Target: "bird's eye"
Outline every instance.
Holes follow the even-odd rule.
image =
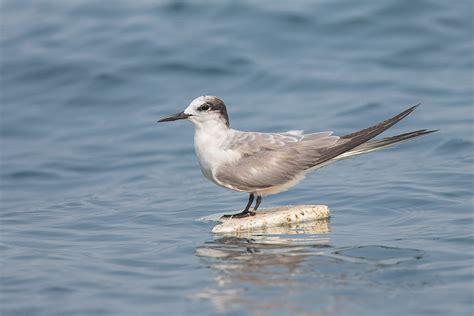
[[[197,109],[200,111],[207,111],[210,107],[207,103],[202,105]]]

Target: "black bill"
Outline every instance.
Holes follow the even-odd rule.
[[[158,122],[162,122],[173,121],[182,119],[186,119],[192,115],[188,114],[187,114],[183,112],[179,112],[179,113],[174,114],[163,117],[158,120]]]

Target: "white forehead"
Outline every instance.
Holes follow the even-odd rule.
[[[211,101],[217,97],[213,96],[209,96],[205,95],[207,96],[200,96],[196,98],[190,103],[189,107],[191,108],[195,108],[207,102]]]

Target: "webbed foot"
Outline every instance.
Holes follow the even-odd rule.
[[[244,211],[236,214],[232,214],[224,215],[220,218],[243,218],[251,216],[255,216],[256,214],[256,212],[252,211]]]

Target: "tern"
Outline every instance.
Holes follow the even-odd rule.
[[[192,101],[184,111],[161,118],[158,122],[165,122],[185,119],[191,121],[195,126],[194,145],[202,173],[208,179],[218,185],[228,189],[249,194],[249,200],[243,211],[237,214],[224,216],[238,218],[255,215],[263,196],[273,195],[287,190],[297,184],[310,172],[336,161],[388,147],[398,143],[437,131],[424,129],[376,140],[371,140],[416,110],[419,104],[411,107],[397,115],[378,124],[344,136],[336,136],[330,131],[305,134],[300,130],[276,133],[247,132],[231,129],[226,104],[216,96],[200,96]],[[255,206],[250,209],[256,196]]]

